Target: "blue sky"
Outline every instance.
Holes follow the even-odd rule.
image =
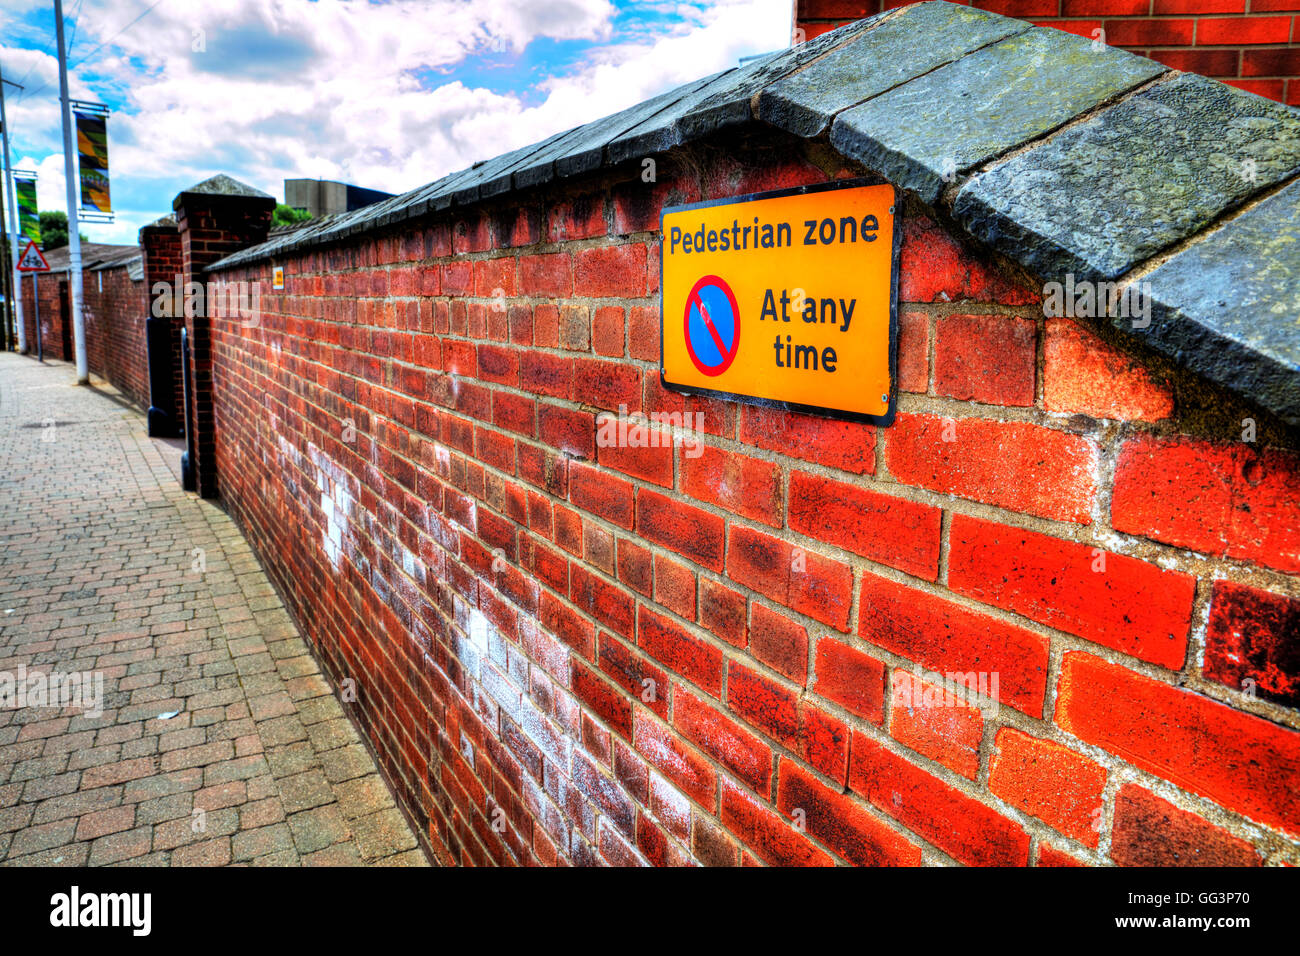
[[[623,108],[681,83],[736,64],[740,57],[786,47],[790,30],[791,0],[720,0],[710,3],[547,0],[64,0],[65,34],[70,40],[72,97],[108,104],[114,225],[87,224],[82,231],[95,241],[132,242],[139,227],[167,211],[176,192],[221,171],[283,199],[283,179],[312,175],[400,193],[464,166]],[[5,90],[14,167],[37,170],[40,208],[65,209],[52,0],[3,0],[0,11],[0,60],[6,79],[23,83],[25,91]]]

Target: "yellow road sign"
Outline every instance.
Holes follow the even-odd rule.
[[[669,208],[662,213],[661,379],[666,387],[682,392],[701,393],[888,425],[895,411],[897,244],[894,186],[843,182]]]

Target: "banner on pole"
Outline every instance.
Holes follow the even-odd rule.
[[[77,133],[81,195],[81,209],[101,213],[111,213],[106,125],[107,114],[74,109]]]
[[[35,178],[25,178],[21,173],[14,173],[14,180],[18,205],[19,228],[22,237],[37,243],[41,243],[41,236]]]

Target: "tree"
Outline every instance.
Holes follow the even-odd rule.
[[[271,226],[275,228],[295,225],[310,219],[311,215],[305,210],[295,208],[279,202],[274,210]]]
[[[64,247],[68,245],[68,222],[66,212],[57,210],[39,212],[41,235],[40,245],[43,251],[50,251]],[[82,242],[89,241],[84,233],[79,233]]]

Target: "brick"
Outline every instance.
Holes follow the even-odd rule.
[[[654,570],[654,600],[686,620],[696,620],[696,576],[687,566],[660,555],[655,555],[653,560]]]
[[[954,302],[964,300],[1012,305],[1028,305],[1038,301],[1039,295],[1001,277],[978,256],[970,252],[944,229],[926,217],[904,217],[902,244],[900,254],[898,302],[906,303]]]
[[[1226,84],[1248,92],[1274,100],[1281,101],[1285,87],[1285,83],[1282,79],[1270,80],[1248,79],[1223,79]]]
[[[566,645],[576,651],[583,657],[589,660],[593,659],[595,651],[595,627],[583,619],[563,601],[546,592],[542,596],[540,611],[540,624]]]
[[[1103,795],[1107,777],[1106,770],[1091,760],[1054,742],[1039,739],[1005,726],[998,731],[990,764],[989,790],[1012,806],[1043,821],[1065,835],[1089,847],[1096,848],[1099,842]]]
[[[728,665],[727,701],[729,709],[773,740],[795,753],[826,776],[841,782],[845,777],[850,732],[844,723],[800,698],[794,692],[766,676],[736,661],[730,661]]]
[[[634,511],[634,490],[631,483],[589,466],[574,462],[569,469],[569,500],[575,506],[629,530],[633,527]]]
[[[559,324],[560,347],[572,351],[586,352],[591,348],[591,310],[585,307],[574,305],[562,305],[560,309]]]
[[[1112,46],[1133,47],[1191,45],[1196,24],[1194,19],[1134,19],[1124,20],[1104,20],[1106,43]]]
[[[1206,677],[1238,690],[1250,689],[1260,697],[1293,707],[1300,707],[1300,647],[1296,639],[1300,632],[1300,600],[1225,580],[1218,580],[1213,583],[1209,621],[1205,638],[1204,673]]]
[[[1051,16],[1057,13],[1057,0],[973,0],[972,6],[1006,16],[1021,18],[1046,15]]]
[[[733,581],[752,588],[795,612],[805,614],[842,631],[847,631],[852,592],[852,573],[846,565],[823,556],[791,545],[787,542],[751,529],[733,525],[728,535],[727,574]]]
[[[857,474],[874,474],[876,427],[860,423],[839,421],[759,406],[745,405],[741,407],[740,440],[747,444]]]
[[[1242,13],[1246,11],[1247,0],[1153,0],[1150,12],[1156,15],[1181,15],[1216,13]],[[1256,2],[1252,4],[1252,10],[1266,9]],[[1146,13],[1145,9],[1131,11],[1136,14]],[[1074,0],[1078,3],[1084,3],[1088,0]],[[1097,10],[1087,15],[1096,15]]]
[[[1215,444],[1189,439],[1165,439],[1147,435],[1125,442],[1117,462],[1111,511],[1114,529],[1207,554],[1252,561],[1292,573],[1300,571],[1300,456],[1273,449],[1256,450],[1244,444]]]
[[[1154,380],[1148,371],[1077,323],[1067,319],[1047,319],[1044,351],[1044,404],[1049,411],[1088,415],[1092,418],[1156,422],[1170,417],[1173,412],[1173,398],[1168,388]]]
[[[1179,669],[1184,662],[1197,579],[1126,556],[1024,530],[954,514],[951,522],[948,585],[953,591],[1026,616],[1041,623],[1171,669]]]
[[[1061,0],[1060,15],[1064,17],[1129,16],[1143,16],[1153,12],[1160,14],[1167,13],[1183,13],[1192,11],[1164,10],[1151,10],[1152,0]],[[1193,2],[1213,2],[1213,0],[1193,0]],[[1154,0],[1158,6],[1167,0]],[[1045,14],[1051,16],[1053,12]]]
[[[805,627],[755,601],[752,606],[748,645],[750,652],[758,660],[790,679],[802,685],[806,684],[808,659],[808,635]]]
[[[640,371],[623,363],[583,358],[574,359],[574,377],[571,397],[573,401],[616,412],[625,406],[632,411],[639,410],[641,382]]]
[[[789,527],[793,530],[930,581],[937,580],[941,530],[941,512],[938,508],[820,477],[801,471],[792,471],[790,478]]]
[[[661,343],[660,336],[660,316],[659,309],[641,306],[632,306],[628,311],[628,324],[629,358],[658,362],[660,358]]]
[[[1040,843],[1038,860],[1036,865],[1040,867],[1082,867],[1086,865],[1072,856],[1047,843]]]
[[[620,307],[609,306],[596,309],[592,323],[592,346],[597,355],[622,357],[624,353],[625,324],[624,309]]]
[[[864,797],[876,808],[891,816],[959,861],[969,865],[986,866],[1023,866],[1028,864],[1029,838],[1022,828],[984,804],[968,796],[889,751],[860,732],[854,732],[852,741],[848,780],[849,787]]]
[[[1250,867],[1262,865],[1259,854],[1245,841],[1193,814],[1182,810],[1134,784],[1126,784],[1116,795],[1110,857],[1120,866],[1175,866]]]
[[[1033,320],[996,316],[952,315],[939,318],[936,324],[935,360],[935,390],[937,394],[968,401],[1007,406],[1028,406],[1035,402],[1036,328]]]
[[[847,20],[858,19],[879,12],[879,0],[802,0],[798,5],[798,20],[837,19]]]
[[[1300,733],[1233,709],[1198,694],[1139,675],[1080,651],[1065,654],[1058,689],[1055,721],[1066,733],[1120,756],[1129,763],[1264,824],[1280,828],[1292,834],[1300,833]]]
[[[620,635],[630,638],[633,633],[634,611],[634,601],[632,596],[598,575],[590,572],[575,562],[570,571],[570,589],[569,596],[574,605]]]
[[[771,792],[772,752],[765,744],[702,700],[691,695],[683,686],[677,685],[673,692],[673,726],[685,737],[720,763],[752,790],[766,798]]]
[[[573,294],[573,283],[570,257],[568,253],[552,253],[546,254],[520,257],[518,262],[519,278],[519,293],[526,295],[564,297]]]
[[[668,716],[669,684],[667,674],[620,641],[603,633],[600,640],[599,666],[608,676],[651,710],[666,720]]]
[[[638,610],[638,646],[669,669],[691,681],[715,697],[721,696],[722,652],[705,641],[692,635],[683,627],[671,619],[641,606]]]
[[[516,295],[516,260],[512,257],[499,257],[493,259],[479,260],[474,263],[474,295],[487,298],[510,297]]]
[[[710,578],[701,576],[699,584],[699,602],[698,617],[699,623],[718,638],[734,646],[744,646],[747,638],[746,599],[742,594]]]
[[[1247,49],[1242,52],[1241,76],[1293,76],[1300,75],[1300,48],[1290,47],[1283,49]]]
[[[630,701],[601,678],[591,669],[580,661],[574,661],[571,677],[571,687],[576,697],[589,707],[599,717],[615,731],[630,741],[633,735],[632,708]]]
[[[1238,17],[1201,18],[1196,21],[1196,43],[1201,46],[1214,45],[1239,46],[1243,45],[1287,43],[1291,37],[1291,17],[1287,16],[1239,18]]]
[[[923,313],[903,311],[899,315],[899,332],[897,370],[899,391],[923,393],[928,391],[929,375],[929,317]]]
[[[782,522],[783,488],[781,470],[776,464],[710,446],[704,444],[696,457],[683,448],[680,454],[680,490],[692,498],[779,528]],[[671,485],[671,461],[668,478]]]
[[[647,292],[647,254],[645,244],[634,243],[629,245],[597,247],[582,250],[574,254],[574,294],[581,296],[642,298]]]
[[[903,656],[935,672],[964,674],[976,671],[998,675],[998,700],[1034,717],[1041,716],[1045,697],[1048,660],[1048,642],[1045,637],[972,611],[934,595],[864,573],[859,600],[859,635],[865,640]]]
[[[638,446],[617,443],[612,417],[601,419],[598,434],[598,461],[603,466],[617,470],[630,476],[668,488],[673,488],[674,476],[672,438],[670,434],[656,429],[645,433],[628,431],[629,438],[634,434],[649,444]]]
[[[1096,493],[1095,474],[1096,446],[1085,438],[1027,423],[969,419],[954,420],[924,415],[899,414],[889,432],[885,449],[885,460],[891,474],[901,482],[1041,517],[1083,524],[1091,524],[1091,507]]]
[[[795,830],[790,822],[777,815],[733,785],[723,781],[720,819],[723,825],[753,849],[760,858],[772,865],[787,866],[826,866],[832,864],[832,859]]]
[[[717,800],[718,780],[717,773],[705,758],[692,747],[682,741],[669,729],[659,724],[641,711],[635,713],[634,736],[634,748],[653,766],[667,777],[678,789],[701,805],[712,808]]]
[[[1151,58],[1171,68],[1188,72],[1193,72],[1212,77],[1234,77],[1238,75],[1240,51],[1224,49],[1174,49],[1172,50],[1150,50],[1147,55]]]
[[[542,395],[559,398],[568,399],[573,391],[574,373],[574,363],[572,358],[553,355],[533,350],[522,352],[520,359],[520,386],[526,390]]]
[[[815,651],[813,689],[815,693],[841,706],[852,713],[879,726],[883,724],[884,678],[885,668],[882,662],[845,643],[830,637],[824,637],[818,640]]]
[[[723,518],[658,493],[643,489],[637,496],[636,513],[636,530],[643,537],[715,571],[721,571],[723,564]]]
[[[891,676],[891,702],[890,733],[900,743],[966,777],[975,780],[979,767],[979,750],[983,732],[983,718],[980,710],[958,697],[903,670],[895,670]]]
[[[807,832],[852,864],[863,866],[918,866],[921,862],[921,850],[850,797],[834,791],[784,756],[780,761],[777,806],[782,815],[793,820],[797,810],[803,811],[803,821]]]

